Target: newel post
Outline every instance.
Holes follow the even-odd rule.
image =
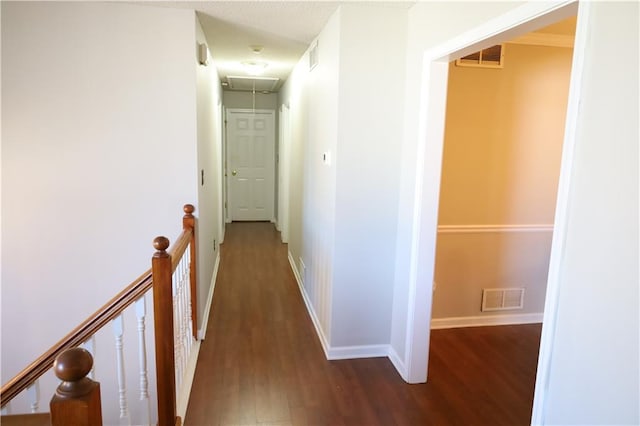
[[[172,263],[171,256],[167,252],[170,243],[167,238],[161,236],[154,239],[153,244],[156,250],[152,258],[153,293],[154,307],[155,343],[158,411],[158,426],[174,426],[176,417],[175,365],[174,348],[174,338],[172,280]]]
[[[73,348],[62,353],[55,359],[53,367],[55,374],[62,382],[58,387],[50,403],[51,425],[56,426],[72,425],[77,426],[93,426],[102,425],[100,390],[100,384],[85,376],[90,372],[93,365],[93,359],[90,353],[82,348]]]
[[[196,219],[193,214],[195,207],[190,204],[186,204],[183,209],[185,213],[183,217],[183,230],[191,230],[190,251],[190,281],[191,303],[191,309],[192,331],[194,339],[198,340],[197,333],[197,271],[196,266],[197,262],[196,255]]]

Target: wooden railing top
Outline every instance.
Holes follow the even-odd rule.
[[[0,388],[0,407],[4,407],[13,398],[33,383],[53,366],[55,359],[65,351],[79,346],[86,341],[109,322],[117,317],[121,312],[147,292],[152,286],[152,273],[150,268],[144,273],[54,345],[42,355]],[[183,231],[168,252],[172,257],[172,270],[174,270],[193,236],[195,227],[194,206],[190,204],[186,204],[183,209],[185,214],[183,218]],[[166,250],[169,246],[169,240],[163,237],[159,237],[154,240],[154,247],[158,241],[157,249]]]
[[[110,300],[97,311],[69,333],[42,355],[0,388],[0,406],[4,407],[13,398],[29,386],[52,367],[55,359],[66,350],[81,345],[106,324],[114,318],[151,288],[152,284],[151,268],[149,269],[117,295]]]

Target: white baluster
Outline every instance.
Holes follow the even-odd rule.
[[[90,339],[83,343],[83,348],[87,350],[92,356],[95,361],[95,336],[92,336]],[[92,380],[95,380],[95,362],[94,362],[90,371],[87,376]]]
[[[28,400],[29,398],[31,413],[37,413],[39,409],[39,402],[40,396],[39,381],[37,380],[27,388]]]
[[[180,263],[181,263],[181,271],[179,292],[180,308],[180,329],[181,355],[181,369],[183,374],[186,363],[186,356],[185,323],[184,321],[186,312],[185,299],[185,295],[184,291],[185,287],[185,275],[186,271],[185,264],[186,253],[189,251],[185,251]]]
[[[183,268],[183,275],[181,291],[182,307],[182,316],[181,320],[182,330],[183,352],[183,372],[185,371],[188,362],[189,350],[189,338],[190,332],[187,319],[188,313],[188,296],[187,291],[189,284],[189,274],[188,259],[190,251],[189,245],[188,244],[182,260]]]
[[[181,368],[182,362],[181,358],[182,352],[182,343],[180,337],[180,314],[179,291],[178,291],[180,283],[180,263],[174,272],[172,280],[173,303],[174,321],[174,345],[175,373],[176,389],[179,389],[182,381],[182,375]]]
[[[112,321],[115,339],[117,370],[118,386],[119,400],[120,418],[124,419],[129,417],[126,395],[125,369],[124,364],[123,339],[124,328],[122,315],[120,315]]]
[[[139,384],[140,394],[140,400],[147,402],[146,423],[149,424],[151,413],[151,408],[148,391],[147,353],[146,348],[145,332],[146,304],[146,296],[144,295],[134,303],[136,311],[138,336],[139,358],[140,380]]]
[[[188,336],[187,334],[189,345],[189,353],[191,352],[191,348],[193,344],[194,340],[193,335],[193,330],[194,324],[192,324],[192,308],[191,279],[190,271],[191,263],[191,259],[190,244],[189,246],[189,251],[187,257],[187,285],[186,287],[187,301],[186,305],[187,307],[186,324],[187,322]]]
[[[12,411],[11,408],[11,402],[8,402],[5,406],[0,409],[0,415],[10,415]]]

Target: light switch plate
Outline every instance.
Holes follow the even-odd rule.
[[[328,165],[332,164],[331,163],[331,152],[329,151],[327,151],[323,153],[322,158],[323,164]]]

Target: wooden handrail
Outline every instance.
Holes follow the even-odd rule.
[[[152,267],[109,301],[41,356],[3,386],[0,391],[0,405],[4,406],[17,395],[33,383],[54,365],[54,361],[66,351],[77,347],[86,341],[109,322],[113,320],[129,306],[145,294],[148,290],[153,289],[155,334],[157,394],[158,398],[158,426],[173,425],[182,420],[176,415],[175,362],[174,358],[172,282],[174,272],[188,246],[190,247],[189,275],[190,279],[192,334],[196,338],[197,316],[196,275],[196,220],[193,214],[195,207],[187,203],[184,207],[183,230],[173,246],[169,250],[169,239],[160,236],[154,240],[154,246],[157,250],[152,259]]]
[[[184,229],[178,238],[167,252],[171,257],[172,260],[171,265],[172,272],[174,272],[177,266],[180,262],[183,255],[187,247],[191,240],[191,229]]]
[[[154,308],[154,322],[158,415],[158,426],[173,426],[181,423],[181,419],[177,416],[176,403],[175,359],[174,346],[174,323],[172,299],[173,273],[180,262],[190,243],[190,262],[189,266],[191,299],[191,311],[192,331],[195,337],[196,306],[195,288],[195,219],[192,214],[195,209],[191,204],[184,205],[183,231],[169,250],[170,241],[162,235],[154,239],[153,245],[156,250],[152,258],[152,274],[154,278],[153,292]]]
[[[0,406],[4,407],[8,402],[34,382],[52,367],[55,359],[66,350],[79,346],[87,340],[105,325],[116,317],[125,309],[152,287],[152,281],[151,268],[110,300],[97,311],[59,341],[42,355],[0,388]]]

